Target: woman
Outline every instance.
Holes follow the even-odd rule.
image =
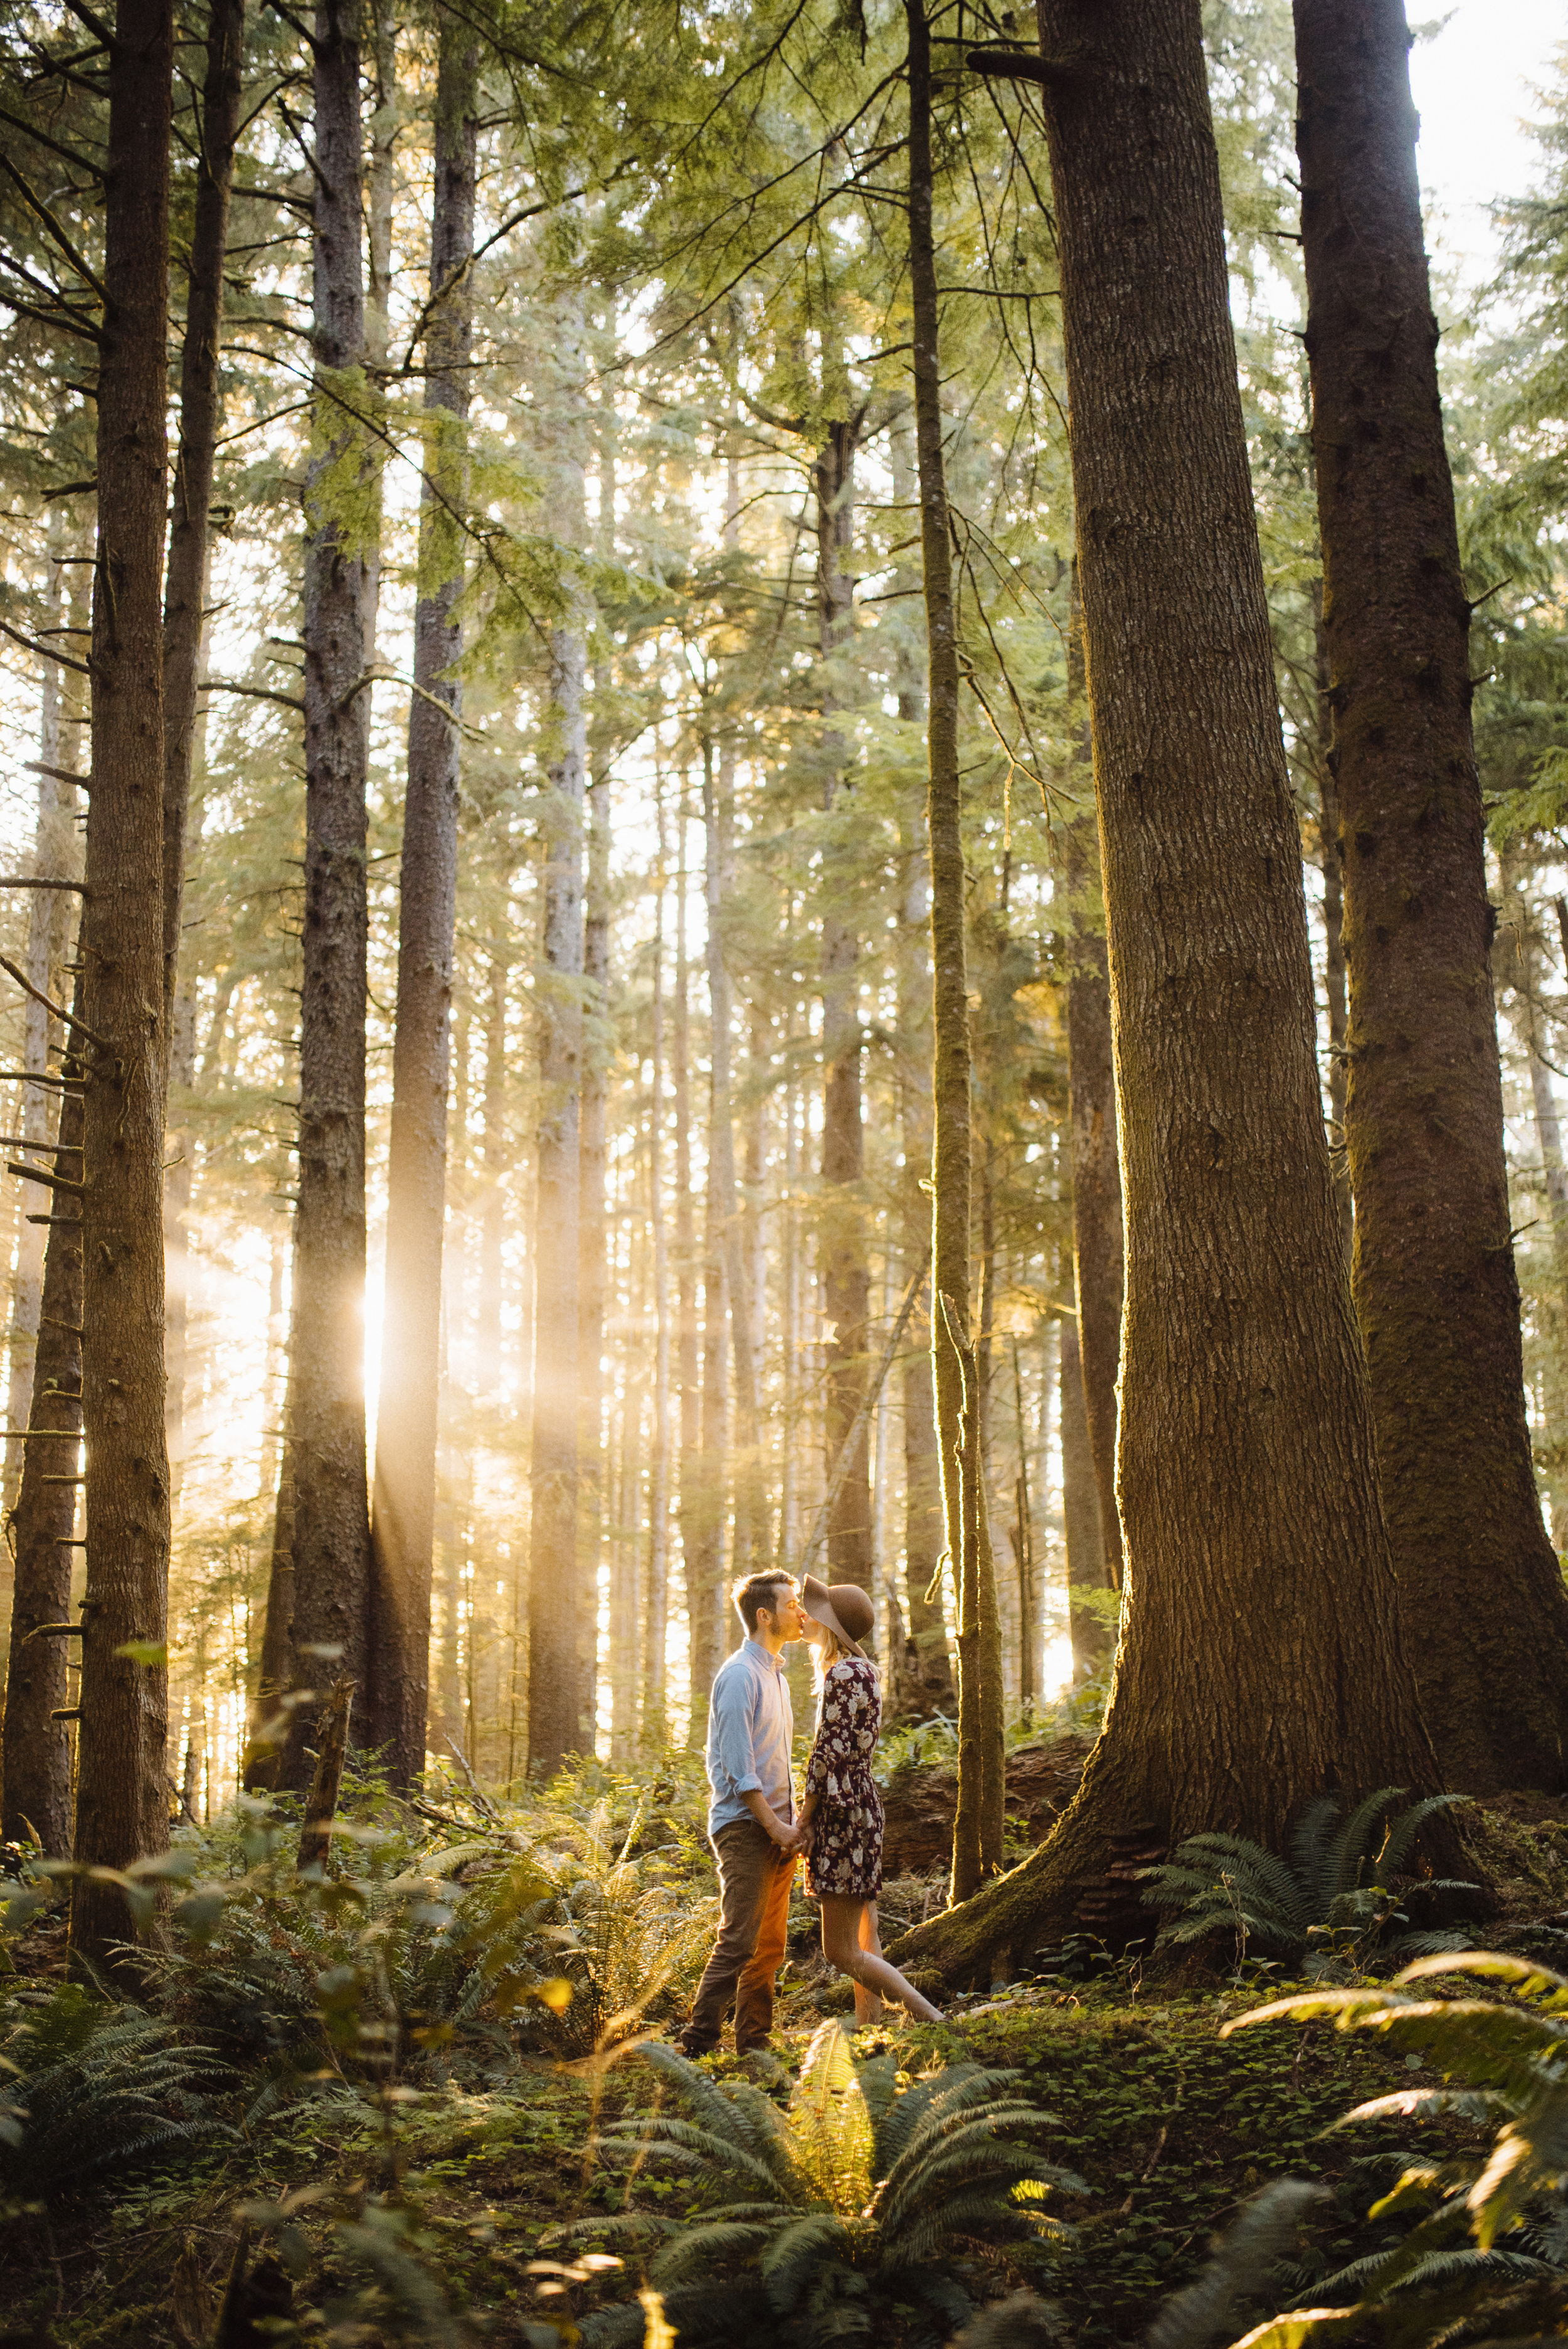
[[[868,1594],[851,1583],[827,1587],[808,1574],[801,1580],[800,1596],[820,1694],[818,1725],[805,1775],[805,1794],[797,1817],[808,1851],[808,1891],[821,1904],[823,1951],[830,1964],[854,1981],[856,2023],[862,2026],[880,2021],[883,1997],[900,2002],[916,2020],[939,2021],[940,2013],[881,1955],[874,1901],[882,1882],[882,1809],[871,1770],[882,1716],[878,1673],[859,1643],[871,1632],[874,1613]]]

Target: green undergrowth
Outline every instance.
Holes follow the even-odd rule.
[[[111,2343],[191,2344],[215,2313],[242,2210],[266,2233],[268,2210],[287,2215],[303,2302],[321,2306],[355,2280],[366,2213],[393,2220],[461,2323],[480,2338],[524,2342],[529,2323],[559,2327],[635,2287],[635,2271],[573,2268],[628,2209],[663,2219],[698,2214],[700,2201],[679,2178],[594,2154],[595,2135],[655,2106],[655,2080],[634,2056],[599,2075],[525,2060],[490,2085],[409,2089],[389,2103],[331,2077],[304,2084],[292,2100],[252,2118],[232,2108],[234,2135],[156,2154],[134,2172],[13,2216],[3,2236],[8,2336],[51,2340],[68,2349]],[[1114,1981],[1078,1991],[1026,1992],[950,2028],[856,2035],[861,2055],[895,2045],[911,2071],[967,2057],[1018,2072],[1020,2091],[1057,2118],[1039,2141],[1045,2157],[1083,2178],[1088,2191],[1054,2205],[1074,2231],[1065,2245],[1003,2247],[958,2263],[975,2298],[1026,2282],[1063,2305],[1083,2343],[1136,2340],[1162,2299],[1198,2272],[1212,2238],[1265,2181],[1293,2174],[1321,2180],[1332,2195],[1305,2228],[1301,2274],[1280,2297],[1385,2246],[1398,2229],[1367,2221],[1366,2211],[1410,2160],[1471,2142],[1458,2125],[1378,2124],[1323,2135],[1353,2104],[1423,2079],[1404,2059],[1323,2028],[1219,2037],[1222,2023],[1257,2002],[1234,1991],[1160,1999]],[[805,2023],[780,2035],[795,2059],[808,2039]],[[734,2059],[716,2058],[707,2067],[722,2079]]]

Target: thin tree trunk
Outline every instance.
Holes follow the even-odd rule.
[[[1072,456],[1108,926],[1127,1237],[1121,1492],[1128,1606],[1106,1725],[1069,1811],[1039,1852],[957,1916],[906,1936],[892,1954],[965,1972],[1062,1931],[1122,1832],[1147,1826],[1155,1845],[1222,1826],[1275,1847],[1302,1802],[1332,1784],[1352,1798],[1383,1785],[1429,1789],[1438,1778],[1399,1632],[1398,1597],[1380,1514],[1364,1369],[1350,1313],[1323,1128],[1298,833],[1284,763],[1228,299],[1223,224],[1197,0],[1104,0],[1088,58],[1078,0],[1040,0],[1043,66],[1073,433]]]
[[[1472,1793],[1568,1784],[1568,1593],[1540,1515],[1524,1404],[1518,1287],[1510,1237],[1501,1088],[1489,955],[1493,928],[1470,719],[1470,625],[1440,407],[1408,75],[1409,34],[1401,0],[1296,0],[1303,238],[1336,781],[1345,857],[1345,937],[1350,978],[1346,1134],[1357,1216],[1353,1284],[1370,1377],[1384,1505],[1418,1683],[1447,1782]]]
[[[83,951],[87,1028],[97,1040],[85,1101],[83,1222],[83,1387],[88,1547],[74,1857],[89,1869],[119,1870],[168,1847],[166,1627],[170,1507],[164,1431],[162,1165],[167,1040],[163,1009],[162,801],[165,766],[160,615],[166,497],[167,301],[173,24],[171,0],[122,0],[109,57],[108,155],[105,193],[104,311],[98,384],[98,548],[92,628],[92,776]],[[84,1875],[74,1882],[69,1943],[77,1966],[113,1970],[112,1946],[131,1930],[124,1899],[111,1879]]]
[[[505,1220],[504,1179],[511,1161],[506,1125],[508,986],[509,966],[502,947],[493,943],[489,949],[484,1027],[481,1162],[482,1167],[480,1220],[480,1279],[475,1324],[478,1383],[481,1392],[493,1395],[499,1391],[501,1375]]]
[[[687,829],[684,792],[677,810],[675,987],[672,1011],[672,1075],[675,1161],[676,1376],[680,1396],[678,1516],[686,1610],[690,1687],[687,1745],[699,1750],[706,1737],[707,1693],[716,1665],[710,1554],[707,1547],[702,1446],[702,1397],[696,1300],[697,1261],[693,1204],[690,1079]]]
[[[610,1454],[604,1424],[604,1370],[608,1231],[605,1192],[608,1148],[610,889],[610,793],[607,774],[594,774],[587,789],[589,817],[583,957],[587,1022],[583,1064],[580,1148],[579,1324],[582,1470],[580,1498],[581,1585],[584,1602],[582,1710],[590,1722],[595,1717],[598,1598]]]
[[[941,1477],[934,1413],[932,1348],[930,1341],[906,1355],[903,1371],[905,1496],[905,1599],[911,1657],[909,1676],[920,1713],[954,1714],[956,1701],[938,1578],[944,1554]],[[920,1260],[930,1244],[931,1207],[923,1185],[933,1160],[929,873],[913,820],[900,824],[907,873],[897,941],[898,1072],[903,1155],[903,1252],[907,1266]],[[913,719],[923,714],[923,695],[905,712],[901,693],[901,712]]]
[[[299,1143],[293,1346],[294,1588],[292,1651],[296,1663],[318,1682],[328,1663],[356,1688],[365,1714],[369,1671],[370,1551],[362,1322],[366,1278],[366,735],[364,550],[331,509],[331,485],[363,455],[364,433],[346,409],[366,403],[361,205],[361,102],[358,12],[354,0],[317,0],[315,50],[314,406],[304,601],[306,808]],[[281,1782],[302,1792],[309,1783],[309,1707],[299,1706],[291,1718]]]
[[[727,755],[720,762],[716,783],[712,738],[704,737],[703,800],[710,1061],[709,1192],[715,1226],[708,1241],[721,1251],[724,1289],[730,1311],[735,1420],[733,1456],[735,1508],[734,1551],[737,1570],[758,1571],[764,1562],[765,1502],[749,1266],[738,1185],[734,1143],[731,984],[725,951],[725,899],[729,882],[729,823],[734,764]],[[716,1472],[723,1484],[723,1451]]]
[[[370,1643],[372,1742],[383,1752],[392,1785],[404,1790],[423,1773],[427,1746],[439,1383],[438,1377],[460,766],[462,544],[451,514],[464,498],[472,316],[471,272],[476,174],[478,45],[460,20],[442,16],[438,76],[425,409],[429,428],[420,512],[419,589],[415,618],[415,692],[410,701],[401,883],[387,1202],[386,1287],[374,1486]]]
[[[47,1231],[39,1319],[20,1488],[12,1516],[15,1567],[3,1736],[4,1787],[0,1836],[11,1843],[36,1840],[46,1856],[65,1858],[71,1848],[70,1744],[66,1723],[56,1716],[66,1707],[70,1634],[37,1629],[66,1623],[71,1595],[81,1415],[82,1241],[79,1203],[58,1194],[49,1210]],[[68,1177],[80,1174],[84,1109],[79,1039],[67,1035],[60,1063],[71,1081],[62,1089],[54,1166]],[[84,990],[78,971],[73,1002],[80,1013]],[[60,1430],[58,1441],[39,1441],[42,1430]]]
[[[868,1373],[870,1276],[865,1231],[861,1025],[853,857],[830,849],[826,873],[828,894],[822,922],[823,1063],[822,1205],[820,1221],[820,1272],[829,1331],[824,1396],[824,1459],[831,1475],[864,1400]],[[824,679],[824,809],[830,816],[848,794],[847,744],[830,721],[844,701],[836,666],[853,632],[852,583],[844,567],[851,544],[856,431],[848,422],[833,422],[813,465],[817,520],[819,645]],[[832,1578],[872,1588],[870,1420],[861,1420],[859,1439],[830,1515],[828,1553]]]
[[[924,592],[929,653],[927,808],[934,984],[934,1379],[946,1546],[954,1565],[958,1612],[959,1782],[954,1831],[951,1898],[964,1901],[1001,1858],[1002,1753],[985,1733],[987,1713],[999,1720],[999,1705],[986,1706],[981,1674],[994,1640],[995,1593],[980,1459],[979,1399],[970,1325],[971,1073],[958,719],[959,674],[940,389],[939,308],[933,223],[930,46],[923,0],[905,0],[910,42],[910,240],[913,319],[913,367]]]
[[[651,1009],[651,1082],[649,1121],[649,1193],[655,1307],[654,1441],[650,1479],[648,1553],[647,1669],[645,1674],[644,1744],[652,1751],[662,1749],[668,1740],[666,1671],[671,1423],[670,1398],[671,1345],[669,1273],[664,1178],[664,893],[665,883],[665,812],[661,798],[656,802],[658,881],[655,897]]]
[[[1096,1531],[1099,1557],[1091,1567],[1088,1545],[1080,1539],[1081,1559],[1072,1560],[1073,1578],[1121,1586],[1122,1547],[1117,1497],[1118,1392],[1124,1282],[1124,1245],[1108,953],[1099,882],[1099,859],[1092,808],[1064,829],[1064,864],[1071,921],[1070,968],[1067,989],[1074,1262],[1078,1311],[1072,1340],[1079,1352],[1083,1404],[1098,1500]],[[1068,645],[1069,687],[1075,701],[1083,692],[1083,646],[1076,583]],[[1083,710],[1084,757],[1074,764],[1092,797],[1093,781],[1087,704]]]
[[[39,1331],[46,1226],[24,1216],[18,1235],[12,1286],[6,1435],[5,1453],[5,1502],[8,1510],[15,1506],[24,1464],[20,1432],[28,1425],[29,1401],[36,1385],[35,1355]],[[71,896],[65,890],[39,889],[28,892],[26,974],[37,992],[57,1001],[60,970],[71,913]],[[33,869],[41,877],[71,878],[81,869],[74,835],[75,788],[46,771],[40,774]],[[55,1085],[36,1081],[20,1086],[20,1129],[32,1158],[48,1166],[58,1102]],[[38,756],[41,768],[76,771],[63,753],[62,673],[56,662],[43,663]],[[24,1002],[22,1068],[38,1080],[47,1070],[54,1023],[41,1003],[30,997]],[[51,552],[65,540],[53,523],[60,509],[51,508]],[[68,612],[70,604],[61,596],[55,608]],[[39,1203],[27,1193],[28,1207]]]
[[[387,376],[394,201],[394,162],[397,134],[397,18],[390,0],[370,0],[375,107],[368,124],[369,150],[365,174],[366,272],[365,300],[365,352],[367,401],[378,419],[384,412]],[[366,470],[373,485],[375,513],[365,551],[364,665],[367,671],[376,664],[381,583],[381,516],[386,460],[385,443],[377,436],[366,451]],[[366,686],[367,724],[373,688]],[[437,113],[439,136],[441,99],[438,89]],[[432,362],[427,344],[427,367]]]
[[[1109,1643],[1092,1613],[1071,1601],[1074,1589],[1100,1587],[1104,1579],[1100,1506],[1082,1370],[1081,1340],[1078,1316],[1064,1314],[1061,1318],[1058,1365],[1064,1539],[1069,1602],[1068,1618],[1074,1682],[1100,1671],[1108,1660]]]
[[[245,0],[211,0],[209,13],[181,376],[180,435],[173,481],[163,611],[165,735],[163,800],[163,998],[166,1046],[171,1046],[208,564],[209,521],[218,434],[222,427],[221,344],[231,193],[241,109]]]
[[[530,1651],[529,1750],[531,1770],[549,1776],[570,1753],[592,1751],[592,1733],[583,1712],[583,1651],[593,1609],[582,1589],[578,1554],[580,1364],[580,1115],[584,1030],[578,983],[583,976],[583,813],[585,780],[584,635],[575,621],[552,632],[549,730],[552,742],[543,883],[542,965],[535,992],[539,1018],[541,1097],[538,1133],[536,1232],[544,1237],[537,1252],[529,1591]],[[577,510],[581,513],[581,467],[567,467],[574,478]]]
[[[1029,1447],[1019,1349],[1016,1334],[1012,1345],[1017,1454],[1015,1551],[1018,1580],[1019,1640],[1019,1701],[1026,1713],[1037,1702],[1040,1692],[1038,1622],[1038,1597],[1036,1574],[1033,1510],[1029,1469]]]

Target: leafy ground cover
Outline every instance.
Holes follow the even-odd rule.
[[[304,1895],[272,1882],[231,1822],[197,1844],[201,1871],[231,1885],[229,1921],[197,1906],[210,1939],[155,1975],[150,2007],[166,2033],[147,2077],[167,2080],[170,2049],[222,2062],[181,2087],[182,2134],[138,2129],[135,2033],[60,2077],[75,2105],[50,2118],[56,2166],[45,2176],[28,2152],[44,2141],[26,2105],[44,2052],[62,2062],[85,2029],[77,1993],[62,1992],[58,1917],[44,1911],[10,1941],[13,1972],[0,2008],[0,2339],[76,2349],[134,2343],[179,2349],[267,2334],[221,2330],[221,2311],[242,2234],[252,2318],[292,2311],[314,2339],[548,2344],[637,2286],[635,2257],[615,2223],[629,2211],[662,2218],[701,2215],[689,2182],[625,2151],[626,2125],[655,2107],[660,2084],[636,2053],[584,2061],[571,2014],[543,1998],[552,1967],[603,2017],[614,2008],[617,1969],[642,1964],[643,1933],[710,1892],[690,1786],[671,1780],[642,1796],[597,1775],[535,1812],[451,1816],[377,1856],[375,1796],[343,1851],[344,1882]],[[972,2299],[1029,2285],[1057,2302],[1084,2344],[1140,2340],[1161,2302],[1197,2276],[1213,2238],[1269,2180],[1304,2176],[1325,2188],[1264,2313],[1397,2240],[1405,2221],[1367,2216],[1404,2168],[1479,2147],[1488,2131],[1451,2114],[1334,2127],[1352,2105],[1439,2082],[1418,2062],[1371,2037],[1289,2022],[1222,2037],[1226,2023],[1291,1987],[1274,1966],[1221,1982],[1131,1959],[1109,1965],[1085,1946],[1003,1994],[956,2000],[944,2025],[855,2033],[861,2059],[893,2051],[909,2077],[962,2060],[1016,2072],[1019,2092],[1054,2117],[1037,2149],[1087,2189],[1051,2199],[1068,2240],[974,2249],[956,2262]],[[1472,1837],[1504,1899],[1486,1940],[1557,1963],[1568,1951],[1568,1823],[1563,1806],[1525,1796],[1475,1815]],[[779,2052],[795,2065],[826,2012],[850,2018],[812,1949],[813,1909],[799,1904],[780,2005]],[[941,1898],[939,1877],[909,1873],[887,1888],[890,1931]],[[645,2022],[666,2028],[702,1951],[682,1944],[679,1963]],[[248,2013],[232,1987],[238,1954],[273,1968]],[[87,2158],[108,2124],[126,2131],[126,2161],[93,2168]],[[487,1921],[462,1970],[451,1944],[474,1918]],[[508,1904],[504,1867],[530,1899]],[[705,2067],[722,2082],[736,2059],[717,2056]]]

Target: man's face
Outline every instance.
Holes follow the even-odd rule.
[[[759,1619],[770,1618],[775,1632],[787,1642],[797,1641],[802,1638],[807,1619],[793,1581],[789,1580],[779,1584],[774,1590],[774,1608],[759,1609]]]

